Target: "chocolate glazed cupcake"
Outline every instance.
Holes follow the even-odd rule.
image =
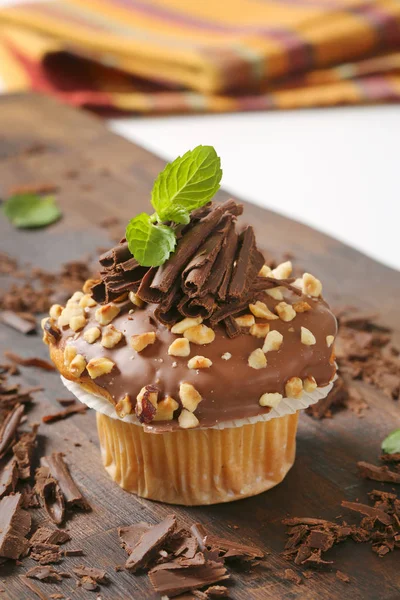
[[[101,280],[90,280],[63,306],[55,305],[50,310],[50,318],[44,321],[44,340],[49,344],[51,357],[68,387],[79,399],[95,409],[104,465],[111,477],[124,489],[150,499],[179,504],[195,505],[225,502],[254,495],[269,489],[281,481],[294,463],[298,411],[327,396],[336,372],[333,349],[337,321],[321,296],[322,287],[319,280],[306,272],[301,279],[290,279],[292,267],[288,261],[271,270],[264,262],[251,227],[241,229],[235,221],[243,207],[230,200],[222,204],[210,203],[191,214],[190,222],[178,231],[176,249],[160,267],[143,267],[132,255],[129,242],[124,241],[101,257]]]

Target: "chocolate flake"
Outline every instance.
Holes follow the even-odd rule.
[[[346,574],[338,570],[337,572],[336,570],[336,577],[337,579],[346,583],[350,583],[350,577]]]
[[[97,583],[107,583],[108,579],[107,575],[105,571],[101,569],[81,565],[72,569],[75,575],[81,578],[88,577],[92,579]]]
[[[400,472],[391,471],[388,466],[376,466],[366,462],[360,460],[357,464],[361,476],[364,478],[382,482],[395,483],[400,483]]]
[[[300,575],[293,570],[294,569],[287,568],[280,574],[284,580],[300,585],[302,583],[302,579]]]
[[[216,583],[223,580],[229,579],[229,574],[224,566],[211,562],[209,562],[203,565],[186,567],[180,567],[177,565],[173,565],[169,568],[165,568],[165,565],[160,565],[160,567],[156,567],[149,572],[149,578],[153,587],[158,593],[173,597],[190,590],[198,589],[210,584]]]
[[[127,569],[134,572],[140,568],[146,566],[170,534],[176,527],[176,519],[175,515],[169,515],[160,523],[152,527],[148,531],[144,532],[137,544],[133,547],[126,564]]]
[[[31,528],[31,517],[28,512],[21,508],[22,497],[20,493],[5,497],[0,502],[0,557],[17,560],[26,553],[29,547],[29,543],[26,537]]]
[[[40,462],[43,467],[47,468],[51,477],[57,481],[62,493],[64,496],[67,507],[77,507],[84,511],[92,510],[89,504],[85,499],[73,480],[67,465],[64,461],[62,453],[53,453],[52,455],[43,457]]]
[[[65,518],[65,500],[58,481],[50,475],[49,469],[43,466],[36,470],[36,479],[35,492],[39,495],[42,504],[50,518],[54,523],[58,525],[62,524]]]
[[[0,459],[4,457],[10,449],[16,437],[17,430],[20,423],[25,410],[23,405],[17,404],[13,409],[6,417],[0,430]]]
[[[132,550],[136,546],[143,534],[151,529],[151,526],[144,522],[139,522],[127,527],[122,527],[118,528],[118,533],[120,541],[121,546],[125,549],[128,554],[131,554]]]
[[[48,527],[39,527],[33,535],[30,540],[31,545],[42,544],[60,545],[69,541],[71,537],[66,531],[58,529],[52,529]]]
[[[15,491],[18,480],[18,470],[17,463],[15,458],[10,458],[8,462],[2,461],[2,465],[0,465],[0,498],[11,493]]]
[[[378,508],[363,504],[355,502],[342,501],[341,505],[346,508],[377,519],[384,525],[390,525],[392,522],[392,518],[387,513],[382,510]]]
[[[1,311],[0,316],[0,320],[5,324],[17,331],[24,334],[28,334],[32,333],[36,331],[36,321],[32,322],[22,317],[18,314],[12,311]]]
[[[41,581],[50,582],[58,582],[62,581],[63,577],[69,577],[68,573],[62,573],[53,568],[55,567],[42,565],[40,566],[36,566],[27,571],[25,575],[26,577],[36,579]]]
[[[224,559],[231,558],[247,558],[252,559],[264,557],[264,552],[255,546],[246,545],[235,542],[212,535],[207,535],[206,540],[206,546],[212,549],[218,549],[219,553],[222,553]]]
[[[36,441],[39,424],[36,423],[32,425],[32,432],[25,432],[21,434],[17,443],[13,447],[13,452],[17,463],[19,479],[24,480],[28,479],[31,475],[31,463],[36,445]]]
[[[43,423],[52,423],[61,420],[65,419],[75,414],[79,414],[86,413],[87,409],[87,406],[81,403],[75,403],[68,407],[63,410],[51,414],[45,415],[42,418]]]
[[[239,241],[239,250],[234,265],[233,272],[228,291],[228,296],[234,299],[242,299],[247,293],[253,281],[257,276],[264,263],[264,258],[258,250],[256,245],[255,236],[253,228],[248,226],[240,236]]]
[[[41,600],[49,600],[49,597],[40,590],[28,577],[19,575],[19,578],[22,583],[31,591]]]
[[[43,370],[52,371],[56,370],[54,365],[47,361],[41,358],[35,357],[24,358],[17,354],[13,352],[9,351],[5,351],[4,354],[8,359],[20,366],[31,367],[35,367],[43,369]]]

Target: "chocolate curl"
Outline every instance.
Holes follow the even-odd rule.
[[[118,264],[128,261],[132,259],[132,255],[129,249],[128,244],[125,240],[117,246],[113,248],[109,251],[100,256],[99,261],[102,266],[106,269],[114,267]]]
[[[233,218],[231,215],[227,215],[222,218],[216,231],[208,237],[202,246],[198,250],[184,270],[182,275],[183,287],[184,292],[190,297],[195,297],[199,295],[200,291],[204,287],[213,266],[219,253],[221,247],[226,236]]]
[[[182,297],[182,292],[180,288],[180,281],[179,277],[176,281],[155,311],[155,317],[165,325],[170,326],[181,320],[182,316],[179,314],[178,307]]]
[[[238,240],[238,236],[235,230],[235,223],[231,221],[220,251],[214,265],[214,267],[206,284],[207,292],[216,296],[216,295],[221,302],[225,300],[233,268],[234,260],[236,253]]]
[[[101,256],[99,261],[103,268],[100,274],[103,282],[92,287],[92,295],[95,300],[99,302],[109,302],[117,298],[127,291],[136,291],[148,270],[148,267],[142,267],[131,254],[127,243],[124,239],[120,244]]]
[[[24,405],[18,404],[6,417],[0,430],[0,459],[4,457],[10,449],[16,437],[16,433],[21,420],[24,413]]]
[[[53,453],[52,455],[43,457],[41,459],[41,465],[49,470],[50,475],[57,481],[62,493],[64,496],[67,506],[76,506],[83,510],[90,510],[90,506],[79,490],[72,478],[61,453]]]
[[[215,326],[216,324],[230,316],[233,316],[248,308],[249,300],[248,296],[243,300],[224,304],[220,306],[220,308],[213,313],[210,318],[210,322],[211,326]]]
[[[191,299],[186,296],[184,296],[183,300],[179,303],[178,308],[179,312],[186,317],[194,318],[199,317],[206,319],[210,317],[213,311],[216,306],[215,298],[210,294],[202,298],[197,298]]]
[[[136,293],[139,298],[145,302],[150,303],[158,303],[162,300],[163,294],[159,291],[151,288],[151,284],[158,269],[157,267],[151,267],[143,277],[138,289]]]
[[[249,290],[264,263],[264,258],[257,248],[255,238],[253,227],[248,226],[241,234],[239,240],[240,245],[228,291],[229,297],[236,299],[241,299]]]
[[[36,479],[35,492],[39,495],[42,504],[51,520],[58,525],[62,524],[65,518],[65,503],[63,494],[57,480],[50,476],[49,468],[43,466],[36,470]]]
[[[167,327],[171,327],[183,318],[176,307],[172,308],[164,313],[161,310],[159,306],[154,313],[155,318]]]
[[[232,338],[236,337],[241,334],[241,329],[234,318],[231,316],[229,316],[223,320],[227,333],[228,337]]]
[[[163,292],[167,292],[173,283],[179,276],[182,270],[204,241],[208,237],[218,224],[224,214],[229,213],[236,216],[242,213],[242,207],[232,200],[229,200],[224,203],[216,206],[193,227],[188,230],[179,241],[175,252],[166,263],[159,268],[151,286],[152,288],[157,289]]]

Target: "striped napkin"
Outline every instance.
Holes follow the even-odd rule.
[[[52,2],[26,3],[0,9],[0,78],[6,91],[36,90],[53,95],[71,104],[100,110],[107,109],[140,113],[159,113],[220,112],[311,107],[396,101],[400,100],[400,0],[59,0]]]

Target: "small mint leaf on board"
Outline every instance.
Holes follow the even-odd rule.
[[[168,259],[176,244],[176,236],[174,230],[167,226],[153,224],[150,215],[145,213],[141,213],[130,221],[126,230],[126,237],[129,249],[132,254],[141,266],[150,267],[160,266]]]
[[[173,221],[177,223],[187,223],[188,215],[191,211],[208,203],[219,189],[222,173],[220,159],[212,146],[201,146],[201,145],[179,157],[169,164],[165,168],[158,176],[154,184],[152,192],[152,204],[160,221]]]
[[[391,454],[395,454],[400,453],[400,428],[390,433],[383,441],[381,446],[384,453]]]
[[[20,194],[12,197],[6,201],[3,207],[4,214],[15,227],[20,228],[37,228],[44,227],[53,223],[61,217],[61,212],[57,205],[53,196],[40,196],[36,194]]]

